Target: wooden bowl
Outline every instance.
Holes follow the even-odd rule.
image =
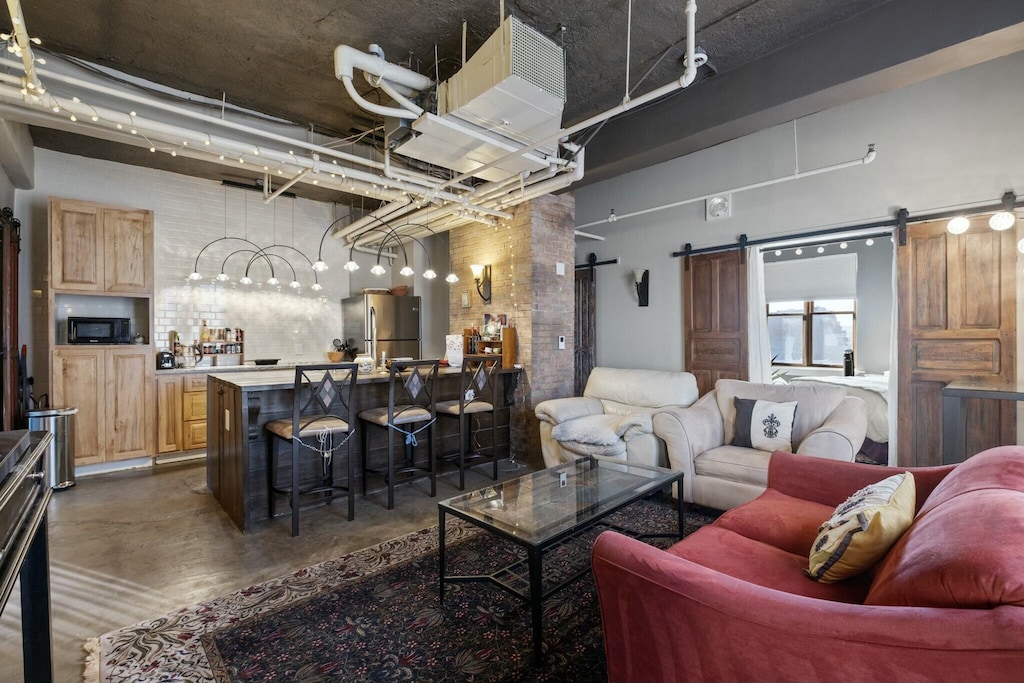
[[[405,296],[408,291],[408,285],[399,285],[391,288],[391,294],[395,296]]]
[[[344,361],[344,352],[338,351],[327,351],[327,357],[330,362],[337,363]]]

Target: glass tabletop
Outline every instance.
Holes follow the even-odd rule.
[[[628,464],[621,459],[597,457],[583,459],[535,472],[442,501],[438,506],[461,517],[468,517],[482,526],[512,535],[529,544],[539,545],[560,534],[598,518],[624,503],[645,495],[681,478],[682,473],[661,468]]]

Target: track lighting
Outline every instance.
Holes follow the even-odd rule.
[[[968,230],[970,226],[970,220],[964,216],[956,216],[947,223],[947,230],[952,234],[958,235],[962,234]]]
[[[839,249],[844,249],[844,250],[848,248],[848,246],[847,242],[841,242],[839,246],[841,248]]]
[[[874,240],[870,238],[868,239],[867,239],[865,243],[867,246],[871,246],[874,244]]]
[[[794,253],[799,256],[800,254],[801,256],[803,252],[802,248],[797,248]]]
[[[817,251],[818,254],[820,254],[824,253],[825,249],[824,246],[819,246],[816,251]]]
[[[1012,192],[1005,192],[1001,200],[1002,206],[1001,210],[992,215],[989,221],[989,225],[993,230],[1002,231],[1012,228],[1016,222],[1016,215],[1014,212],[1014,205],[1016,201],[1016,195]]]

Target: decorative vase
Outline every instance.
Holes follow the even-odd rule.
[[[461,367],[463,360],[463,336],[458,334],[446,335],[446,358],[450,367]]]
[[[365,354],[356,355],[355,361],[358,366],[358,371],[361,373],[369,373],[374,371],[375,367],[374,359],[370,356]]]

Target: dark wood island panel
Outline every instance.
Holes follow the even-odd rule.
[[[255,523],[267,519],[266,452],[265,424],[272,420],[291,417],[294,379],[294,369],[261,372],[210,374],[207,381],[207,479],[208,487],[232,521],[244,532],[252,531]],[[387,405],[388,372],[375,372],[359,376],[356,392],[356,411]],[[509,412],[521,368],[500,370],[504,403],[495,414],[498,421],[498,449],[503,457],[508,456]],[[435,432],[437,453],[457,451],[459,436],[452,420],[438,421]],[[386,433],[382,430],[369,430],[368,465],[374,467],[386,462]],[[459,387],[459,369],[440,368],[438,401],[457,398]],[[303,462],[300,478],[313,482],[319,475],[319,467],[311,457]],[[290,459],[282,458],[278,460],[279,476],[283,482],[290,476]],[[490,430],[482,430],[476,438],[484,446],[489,446]],[[357,476],[361,476],[361,463],[357,446],[355,467]],[[371,491],[381,486],[381,481],[370,478]],[[287,505],[278,505],[283,514],[287,514]]]

